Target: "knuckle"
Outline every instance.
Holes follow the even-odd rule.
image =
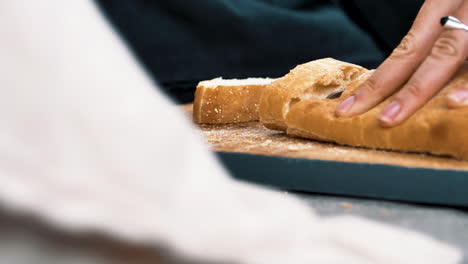
[[[387,93],[381,88],[377,82],[376,77],[372,76],[365,81],[356,93],[356,97],[367,98],[371,97],[376,98],[383,98],[387,96]]]
[[[405,90],[411,97],[418,98],[425,97],[426,93],[425,89],[423,89],[423,86],[419,83],[421,82],[414,81],[409,83],[408,83],[405,88]],[[403,97],[402,99],[404,99]]]
[[[439,60],[443,60],[450,59],[452,60],[456,58],[461,59],[461,47],[459,43],[463,43],[459,36],[456,34],[444,34],[435,42],[433,47],[431,51],[431,56]]]
[[[365,94],[373,94],[377,91],[376,87],[376,83],[375,78],[373,78],[372,76],[369,78],[361,85],[356,93]]]
[[[399,45],[395,48],[389,58],[390,59],[399,59],[403,57],[414,56],[412,55],[417,54],[417,50],[415,42],[415,37],[413,33],[409,32],[402,40]]]
[[[445,0],[426,0],[423,2],[430,4],[432,4],[434,6],[440,6],[440,5],[445,3],[447,1]]]

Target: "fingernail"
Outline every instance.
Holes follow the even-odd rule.
[[[461,104],[465,102],[468,98],[468,90],[462,89],[464,90],[459,90],[450,94],[449,97],[451,100],[458,104]]]
[[[385,123],[389,123],[393,121],[394,118],[399,114],[401,107],[400,103],[396,101],[393,101],[387,105],[381,113],[379,119],[381,121]]]
[[[343,114],[347,112],[353,105],[355,102],[355,96],[350,96],[339,105],[336,110],[340,113]]]

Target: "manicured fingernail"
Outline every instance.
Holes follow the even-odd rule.
[[[336,110],[341,114],[343,114],[349,111],[349,110],[353,105],[355,102],[355,96],[350,96],[339,105]]]
[[[467,103],[468,103],[468,102],[464,102],[468,100],[468,90],[464,89],[453,92],[449,96],[450,100],[458,104]]]
[[[381,121],[385,123],[389,123],[393,121],[394,118],[399,114],[401,107],[400,103],[396,101],[393,101],[387,105],[381,113],[379,119]]]

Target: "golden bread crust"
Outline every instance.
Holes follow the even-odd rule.
[[[286,131],[287,127],[285,122],[285,118],[288,112],[293,105],[301,100],[309,98],[324,98],[333,92],[342,89],[366,71],[366,69],[356,65],[336,60],[330,58],[326,58],[299,65],[282,78],[278,79],[268,86],[263,92],[260,102],[259,110],[260,120],[267,128]]]
[[[389,98],[370,111],[358,116],[347,118],[336,117],[334,113],[337,106],[345,99],[354,92],[356,88],[370,76],[370,72],[366,73],[359,79],[349,85],[341,97],[336,99],[323,99],[311,98],[299,101],[289,111],[286,118],[287,130],[288,134],[325,141],[334,142],[345,145],[413,152],[428,152],[440,155],[447,155],[468,160],[468,108],[448,109],[446,101],[446,97],[449,92],[467,83],[468,79],[468,63],[456,75],[454,79],[438,94],[434,97],[421,109],[401,125],[391,128],[383,128],[378,124],[377,116],[383,108],[393,97]]]

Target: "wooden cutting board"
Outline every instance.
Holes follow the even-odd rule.
[[[197,126],[202,132],[205,137],[206,143],[209,144],[212,150],[220,152],[242,153],[316,160],[323,160],[347,162],[377,164],[382,164],[421,168],[445,169],[460,170],[468,170],[468,161],[457,160],[453,158],[436,156],[428,154],[414,153],[406,153],[390,151],[351,147],[305,139],[297,138],[289,136],[282,132],[267,129],[258,122],[248,122],[246,123],[214,125],[204,124],[197,124]],[[192,103],[182,106],[184,112],[192,119]]]
[[[468,184],[468,162],[450,158],[418,153],[407,153],[351,147],[288,136],[284,133],[264,128],[259,122],[216,125],[196,125],[204,135],[207,143],[234,177],[246,181],[266,185],[285,190],[310,192],[324,194],[354,196],[360,197],[444,205],[468,206],[468,193],[465,188]],[[192,105],[186,105],[182,108],[191,119],[192,113]]]

